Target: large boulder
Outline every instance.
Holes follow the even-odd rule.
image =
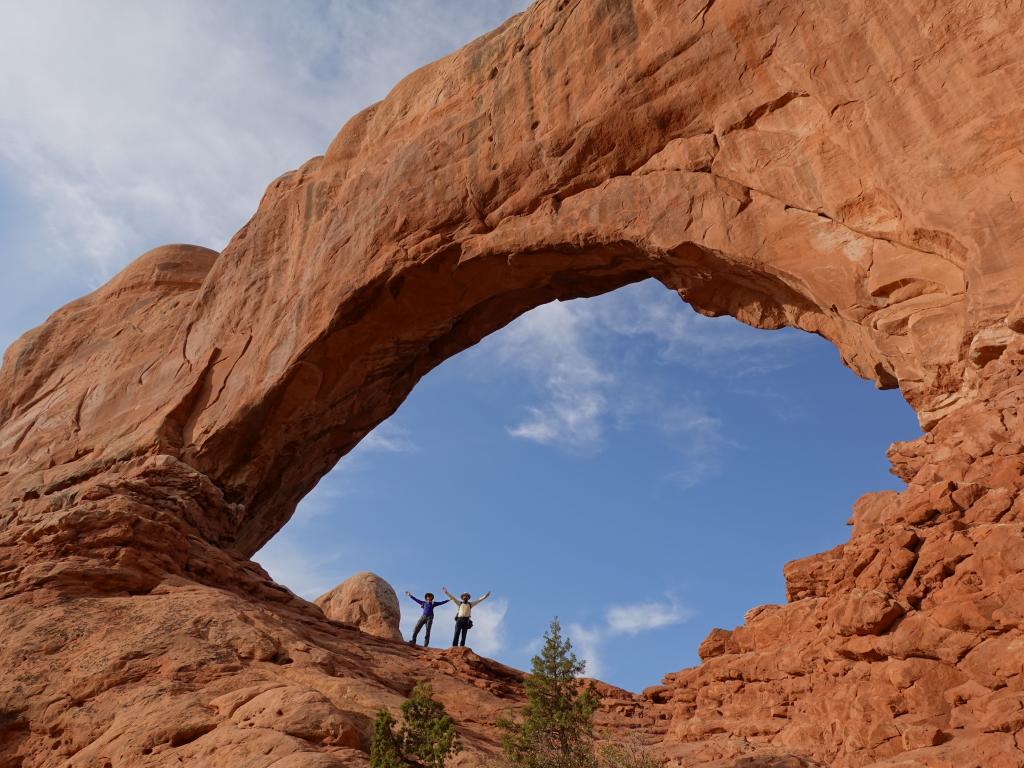
[[[380,637],[398,640],[403,639],[399,627],[401,613],[396,592],[386,580],[371,572],[366,571],[355,574],[314,601],[330,619],[355,625],[364,632]]]

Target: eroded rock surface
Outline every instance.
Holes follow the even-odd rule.
[[[402,640],[400,629],[401,612],[397,595],[389,583],[379,576],[370,572],[361,572],[352,576],[314,601],[329,619],[354,625],[363,631],[376,636],[397,640]]]
[[[495,747],[494,720],[520,696],[520,674],[462,651],[421,651],[330,623],[247,560],[291,516],[298,500],[438,363],[544,301],[593,295],[653,276],[704,314],[729,314],[760,328],[792,326],[830,338],[849,367],[885,387],[899,387],[919,415],[926,435],[892,447],[890,459],[907,490],[866,495],[855,507],[850,542],[787,566],[788,603],[751,610],[743,627],[717,631],[701,646],[702,666],[674,673],[641,697],[605,687],[601,723],[615,739],[631,733],[679,766],[1024,766],[1024,502],[1022,491],[1024,92],[1021,3],[761,2],[726,0],[543,0],[491,33],[401,81],[387,98],[350,120],[324,154],[272,182],[255,214],[222,252],[172,245],[147,253],[101,289],[65,307],[6,351],[0,384],[0,765],[157,766],[200,764],[313,768],[364,763],[370,716],[380,705],[397,706],[418,677],[428,677],[459,723],[469,765]]]

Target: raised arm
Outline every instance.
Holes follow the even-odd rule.
[[[491,592],[489,591],[476,600],[471,602],[471,605],[475,607],[477,605],[481,603],[485,600],[491,596]]]
[[[445,600],[437,602],[434,603],[434,607],[436,607],[452,602],[448,599]]]
[[[442,588],[443,593],[447,596],[450,601],[454,603],[458,603],[460,601],[456,597],[449,592],[446,587]]]
[[[421,600],[413,595],[409,592],[407,591],[405,594],[421,606],[423,606],[425,601]]]

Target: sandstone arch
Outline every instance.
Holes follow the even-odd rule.
[[[745,627],[708,638],[703,667],[675,675],[628,711],[676,757],[788,751],[853,767],[919,748],[925,766],[981,749],[1019,766],[1021,671],[995,660],[1023,643],[1014,595],[1022,576],[1021,443],[1018,436],[1022,263],[1021,8],[1007,5],[983,17],[965,4],[922,9],[912,3],[805,4],[643,0],[541,1],[492,33],[403,80],[385,100],[351,119],[324,154],[272,182],[257,212],[220,254],[193,246],[165,246],[146,254],[100,290],[67,306],[8,349],[0,379],[0,550],[10,661],[35,688],[4,683],[3,705],[25,765],[46,765],[51,748],[83,762],[116,749],[120,764],[142,764],[158,745],[218,741],[225,756],[243,755],[222,712],[213,718],[199,671],[184,672],[192,699],[159,689],[195,727],[163,738],[139,710],[134,728],[153,744],[109,737],[70,706],[39,703],[103,698],[76,678],[56,679],[31,653],[46,644],[26,628],[36,604],[69,636],[114,625],[139,658],[168,659],[178,648],[141,633],[146,609],[126,596],[160,596],[170,606],[193,584],[206,611],[220,611],[236,669],[218,672],[225,688],[273,676],[261,666],[297,659],[355,675],[351,653],[375,653],[404,671],[412,662],[365,639],[332,640],[312,609],[290,598],[245,560],[286,521],[303,493],[401,400],[428,369],[545,300],[593,295],[653,275],[705,314],[729,314],[761,328],[789,325],[827,336],[852,369],[886,387],[899,386],[930,432],[921,440],[893,447],[894,470],[910,484],[906,493],[867,496],[857,507],[851,543],[786,568],[791,604],[752,615]],[[325,706],[360,713],[396,693],[378,680],[354,699],[336,691]],[[322,749],[352,747],[314,729],[312,740]],[[213,660],[216,643],[198,630],[192,642]],[[503,672],[476,668],[500,694]],[[60,608],[68,598],[84,602],[86,615]],[[859,722],[855,733],[835,733],[835,722]],[[800,640],[782,645],[781,626]]]

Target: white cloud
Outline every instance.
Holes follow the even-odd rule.
[[[700,402],[695,400],[685,401],[666,407],[658,416],[657,426],[684,459],[680,468],[669,474],[668,479],[685,489],[696,485],[721,471],[723,459],[722,454],[724,447],[731,444],[725,435],[723,424],[719,419],[709,414]]]
[[[355,486],[352,475],[357,469],[346,463],[346,458],[321,479],[318,483],[306,496],[301,499],[290,522],[291,527],[308,525],[318,518],[324,517],[338,512],[346,496],[350,495]],[[278,538],[283,537],[285,533],[279,533]]]
[[[353,452],[368,452],[404,453],[416,451],[417,447],[413,441],[408,430],[390,421],[385,421],[364,437]]]
[[[543,636],[538,636],[529,640],[521,645],[516,652],[518,656],[529,659],[538,654],[544,646],[544,640]]]
[[[683,490],[695,487],[708,478],[718,474],[722,469],[721,464],[715,457],[707,455],[691,455],[680,468],[666,474],[664,479]]]
[[[115,3],[99,1],[94,3],[7,4],[0,27],[0,67],[19,76],[7,79],[0,114],[2,159],[41,204],[53,236],[52,250],[63,262],[87,267],[98,282],[135,255],[141,244],[159,237],[191,241],[219,248],[253,210],[263,185],[302,158],[328,129],[323,117],[317,119],[310,97],[317,91],[293,42],[273,48],[266,44],[266,11],[235,18],[232,7],[188,3]],[[301,22],[279,19],[287,30]]]
[[[543,443],[558,443],[575,448],[589,448],[598,443],[602,434],[601,418],[607,407],[605,390],[612,382],[612,377],[601,370],[587,351],[581,331],[579,313],[569,304],[553,302],[537,308],[523,316],[500,334],[496,348],[501,361],[524,370],[542,386],[547,396],[547,403],[528,408],[529,415],[522,423],[508,429],[510,435]]]
[[[692,611],[674,602],[640,602],[639,603],[613,606],[606,611],[607,628],[613,633],[632,635],[684,622],[694,615]]]
[[[577,655],[586,665],[585,676],[599,678],[604,674],[603,656],[605,644],[617,637],[630,636],[682,623],[692,618],[694,612],[670,598],[665,601],[650,601],[611,606],[606,612],[603,623],[588,626],[580,623],[572,623],[567,626],[567,634]],[[631,647],[629,652],[634,652],[636,647]]]
[[[683,304],[677,295],[651,279],[594,299],[550,303],[530,311],[499,332],[490,346],[498,363],[523,372],[541,401],[526,405],[526,417],[507,429],[510,436],[579,451],[598,451],[609,428],[624,430],[642,422],[658,431],[681,458],[680,467],[666,478],[686,489],[719,472],[725,448],[731,444],[721,420],[710,412],[695,394],[659,391],[650,378],[630,367],[629,357],[641,344],[654,345],[658,360],[685,365],[735,378],[787,366],[790,338],[748,328],[730,319],[713,320],[699,316]]]
[[[711,415],[699,404],[691,401],[675,404],[667,411],[662,414],[659,420],[659,427],[664,434],[672,436],[676,435],[695,436],[706,442],[720,439],[722,424],[718,418]]]
[[[786,350],[792,339],[790,335],[751,328],[731,318],[710,318],[697,314],[681,300],[677,294],[652,279],[620,289],[598,302],[586,302],[583,310],[587,315],[587,323],[602,332],[633,338],[646,338],[658,343],[657,355],[664,361],[684,363],[692,367],[730,377],[742,377],[779,369],[789,365]]]
[[[480,655],[492,657],[505,647],[505,633],[504,620],[508,610],[508,601],[503,598],[491,598],[474,609],[472,615],[474,626],[469,632],[467,639],[467,645]]]
[[[585,662],[584,676],[595,678],[600,678],[603,674],[603,667],[601,661],[601,645],[604,639],[604,634],[600,628],[589,628],[577,623],[569,624],[567,635],[571,639],[576,655]]]
[[[217,248],[249,218],[268,182],[323,150],[349,116],[383,96],[401,77],[484,32],[524,6],[526,0],[480,0],[469,6],[424,0],[385,4],[356,0],[296,4],[185,0],[172,3],[55,0],[44,3],[5,3],[0,10],[0,70],[10,74],[0,85],[0,172],[14,182],[18,192],[33,199],[44,224],[28,257],[55,272],[75,268],[94,286],[147,248],[166,242],[193,242]]]

